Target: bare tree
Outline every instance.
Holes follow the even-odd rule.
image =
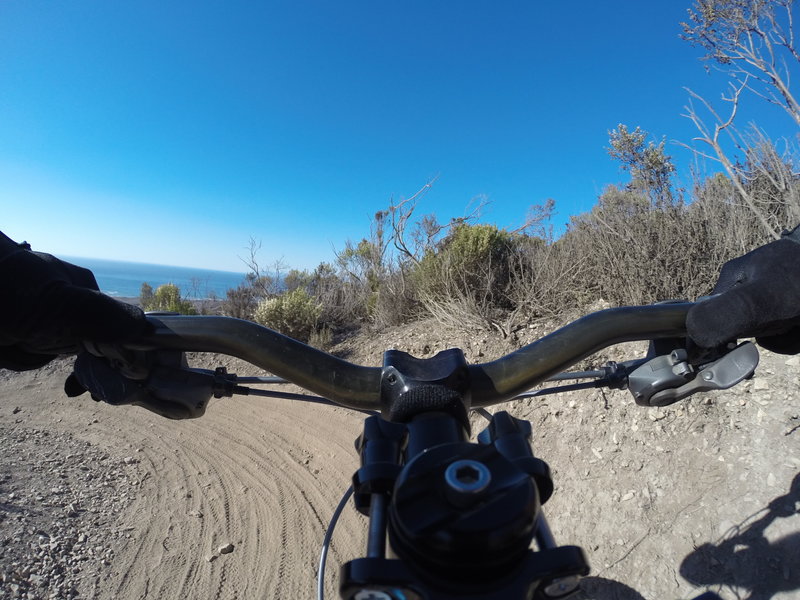
[[[778,240],[782,229],[800,221],[800,196],[798,192],[797,175],[794,169],[795,160],[787,142],[781,155],[773,142],[754,123],[746,133],[742,133],[734,126],[741,94],[746,86],[731,84],[730,94],[721,98],[731,106],[728,118],[723,118],[707,100],[688,89],[691,98],[699,102],[713,118],[714,124],[709,128],[691,101],[687,106],[684,115],[691,120],[700,134],[691,141],[705,144],[714,153],[710,153],[693,146],[683,145],[702,157],[719,163],[730,179],[739,197],[752,213],[767,236]],[[759,179],[768,182],[771,194],[757,194]],[[732,148],[741,156],[741,160],[734,161],[726,151],[724,144]],[[720,139],[724,135],[725,141]]]
[[[709,102],[691,90],[687,89],[691,97],[701,103],[714,118],[713,128],[709,127],[698,113],[691,101],[685,108],[684,116],[692,121],[700,135],[692,139],[693,142],[701,142],[709,146],[713,151],[713,155],[686,144],[681,144],[702,157],[720,163],[732,182],[741,199],[750,210],[768,235],[773,239],[778,239],[780,235],[779,231],[771,225],[762,211],[758,209],[744,185],[744,178],[741,165],[734,163],[723,148],[723,143],[719,138],[724,132],[735,147],[739,146],[733,125],[739,106],[739,97],[744,89],[743,85],[736,86],[731,85],[731,96],[723,96],[722,100],[731,103],[731,109],[727,118],[723,119]]]
[[[752,188],[751,194],[755,196],[757,201],[771,203],[768,212],[772,214],[776,213],[782,217],[781,226],[789,226],[800,222],[800,179],[797,167],[797,152],[787,140],[781,140],[782,150],[759,129],[754,126],[744,135],[746,151],[747,163],[751,169],[748,178]],[[758,197],[762,191],[767,191],[764,198]],[[757,185],[760,180],[763,185]]]
[[[697,0],[694,10],[689,10],[689,22],[681,24],[683,31],[682,38],[706,50],[705,60],[714,62],[733,79],[737,85],[784,109],[800,127],[800,105],[790,88],[790,70],[800,62],[793,31],[793,10],[794,0]]]
[[[398,253],[400,263],[405,260],[418,265],[424,256],[426,252],[433,250],[438,242],[454,228],[461,224],[474,222],[478,219],[489,202],[485,196],[479,194],[468,203],[463,216],[451,218],[447,223],[441,223],[434,214],[426,214],[415,220],[415,212],[418,202],[432,187],[438,176],[430,180],[413,195],[396,203],[391,202],[387,212],[390,220],[392,230],[390,238],[392,244]]]
[[[402,200],[396,204],[391,203],[388,210],[392,229],[391,241],[394,246],[401,256],[418,265],[420,258],[420,247],[429,246],[442,228],[432,214],[422,218],[422,227],[416,227],[416,234],[412,236],[413,241],[409,239],[409,226],[413,223],[412,219],[417,203],[432,187],[438,177],[438,175],[427,182],[423,187],[410,197]],[[420,237],[419,232],[424,232]]]
[[[693,91],[687,89],[691,99],[684,115],[692,121],[700,135],[691,140],[705,145],[709,150],[690,147],[697,155],[719,163],[732,182],[738,195],[770,238],[778,239],[782,228],[796,222],[800,212],[791,157],[784,156],[777,160],[778,152],[763,132],[752,124],[749,133],[743,134],[735,126],[743,92],[748,91],[785,111],[800,126],[800,105],[790,88],[791,71],[800,64],[793,31],[793,0],[697,0],[694,10],[689,10],[689,23],[682,23],[683,39],[706,50],[704,59],[716,63],[716,67],[730,77],[728,93],[721,96],[730,108],[726,115],[721,114],[710,102]],[[756,197],[757,180],[769,180],[773,194],[772,198]],[[695,106],[696,101],[711,117],[714,125],[708,126]],[[737,153],[732,159],[730,152]]]
[[[511,234],[523,234],[527,236],[536,237],[549,242],[554,240],[552,224],[550,222],[555,213],[555,200],[551,198],[547,198],[544,203],[531,205],[528,209],[524,223],[518,227],[508,232]]]
[[[262,242],[251,237],[246,248],[247,254],[246,258],[239,257],[249,269],[246,277],[249,284],[255,292],[255,296],[260,299],[264,299],[272,297],[278,294],[282,289],[282,273],[288,268],[282,256],[274,261],[270,267],[263,267],[258,256],[258,254],[262,246]]]

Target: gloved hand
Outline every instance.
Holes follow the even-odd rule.
[[[196,418],[203,415],[210,398],[232,395],[234,384],[230,381],[220,389],[214,372],[188,369],[185,355],[180,351],[166,352],[162,351],[148,356],[140,354],[135,361],[122,370],[105,359],[83,351],[76,359],[73,372],[65,382],[65,391],[68,396],[75,397],[88,391],[93,399],[115,405],[133,405],[140,406],[167,418],[174,419]]]
[[[770,243],[723,265],[713,296],[696,304],[688,313],[686,324],[689,337],[701,347],[712,348],[729,341],[745,337],[755,337],[762,347],[782,354],[795,354],[800,352],[800,226],[779,240]]]
[[[50,255],[31,251],[26,244],[19,245],[0,232],[0,271],[6,284],[0,297],[0,367],[18,370],[34,369],[43,366],[58,354],[76,352],[81,341],[114,342],[135,338],[149,327],[142,311],[137,307],[119,302],[101,293],[91,271],[60,260]]]

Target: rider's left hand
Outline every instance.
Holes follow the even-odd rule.
[[[138,307],[117,301],[101,293],[91,271],[60,260],[49,254],[34,252],[25,244],[17,244],[0,232],[0,272],[7,283],[0,297],[0,367],[21,370],[39,368],[59,354],[77,352],[82,341],[113,342],[135,338],[146,330],[147,322],[142,311]]]

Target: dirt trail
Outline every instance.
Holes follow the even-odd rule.
[[[63,361],[31,374],[0,373],[0,472],[0,539],[0,598],[232,599],[313,598],[318,549],[328,520],[358,462],[352,443],[360,431],[361,416],[336,408],[256,398],[215,401],[202,419],[170,422],[141,409],[97,404],[87,397],[68,400],[60,390],[69,365]],[[552,466],[557,491],[545,509],[559,543],[583,545],[593,567],[584,598],[627,599],[690,598],[709,588],[728,598],[800,598],[800,360],[763,353],[757,377],[730,392],[700,396],[660,410],[636,407],[625,392],[566,394],[514,404],[511,411],[533,421],[535,451]],[[342,349],[357,363],[380,359],[378,348],[399,347],[421,355],[436,352],[442,336],[423,326],[415,330],[393,331]],[[26,555],[50,544],[51,562],[58,563],[58,540],[72,539],[58,528],[65,517],[47,512],[54,505],[73,508],[74,517],[92,539],[106,541],[102,548],[73,541],[64,554],[63,577],[51,575],[59,569],[43,561],[49,575],[23,569]],[[365,521],[349,507],[338,527],[331,556],[328,597],[336,598],[334,580],[339,564],[363,551]],[[487,337],[473,336],[460,340],[471,360],[486,360],[508,349]],[[58,503],[47,492],[32,494],[35,479],[49,472],[65,483]],[[29,432],[36,441],[44,430],[59,439],[18,451]],[[84,490],[69,472],[57,470],[60,464],[80,463]],[[93,512],[90,496],[103,497],[107,489],[108,505]],[[235,361],[226,361],[231,372],[255,374]],[[74,594],[62,595],[63,581],[74,583]],[[226,544],[234,545],[231,553],[218,552]],[[38,454],[50,443],[48,457]]]
[[[138,483],[135,494],[122,512],[113,528],[127,532],[115,549],[115,556],[108,566],[100,565],[100,580],[90,592],[91,577],[87,576],[80,597],[114,598],[121,600],[151,598],[309,598],[313,596],[319,548],[326,525],[357,463],[352,443],[360,429],[360,418],[342,409],[277,400],[245,398],[214,403],[202,420],[171,422],[137,408],[115,409],[84,398],[69,401],[60,390],[65,370],[13,375],[0,383],[0,427],[61,430],[128,461]],[[339,525],[330,558],[329,571],[336,574],[336,565],[360,552],[363,526],[354,510],[348,510]],[[234,552],[219,555],[218,548],[232,543]],[[335,598],[332,581],[328,593]]]

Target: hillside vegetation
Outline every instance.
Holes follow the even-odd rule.
[[[251,319],[315,345],[325,346],[334,332],[358,325],[378,329],[430,317],[453,328],[495,330],[504,337],[540,319],[587,307],[600,299],[612,305],[644,304],[667,299],[692,299],[710,292],[723,263],[775,238],[775,233],[800,223],[800,188],[793,155],[779,153],[774,143],[765,140],[748,151],[747,161],[740,167],[747,203],[729,176],[720,173],[698,180],[689,191],[658,183],[675,170],[662,144],[647,142],[646,132],[621,126],[611,132],[610,153],[623,161],[632,178],[627,184],[608,186],[589,212],[572,217],[565,232],[557,238],[547,224],[556,209],[553,200],[531,208],[526,225],[513,231],[477,221],[478,213],[441,222],[433,215],[417,215],[430,182],[410,198],[376,212],[368,234],[361,240],[347,242],[334,263],[321,263],[314,271],[281,270],[280,264],[268,274],[258,263],[254,244],[247,281],[229,293],[219,307],[224,314]]]
[[[728,87],[716,104],[691,91],[684,115],[695,125],[698,135],[687,145],[702,163],[720,169],[710,174],[682,174],[680,181],[693,181],[689,189],[678,187],[676,168],[663,140],[655,142],[645,130],[620,124],[609,132],[608,154],[628,176],[626,182],[606,187],[589,212],[571,217],[565,231],[556,236],[549,223],[557,208],[554,199],[528,208],[524,226],[512,230],[481,222],[481,204],[465,216],[445,218],[420,212],[435,181],[428,181],[417,193],[377,210],[363,239],[346,241],[334,260],[307,271],[287,270],[281,263],[265,270],[257,255],[259,243],[251,241],[248,279],[214,308],[227,315],[252,319],[315,345],[326,346],[336,332],[359,325],[378,330],[428,317],[455,328],[494,330],[506,337],[538,320],[586,307],[601,299],[612,305],[640,304],[669,299],[692,299],[710,292],[722,263],[779,236],[782,230],[800,224],[800,187],[795,146],[786,140],[771,140],[749,115],[740,113],[740,99],[749,95],[748,109],[784,110],[792,138],[800,132],[800,105],[792,89],[800,62],[794,42],[793,0],[697,0],[681,25],[685,41],[699,49],[708,67],[724,74]],[[180,306],[175,290],[143,290],[142,304]]]

